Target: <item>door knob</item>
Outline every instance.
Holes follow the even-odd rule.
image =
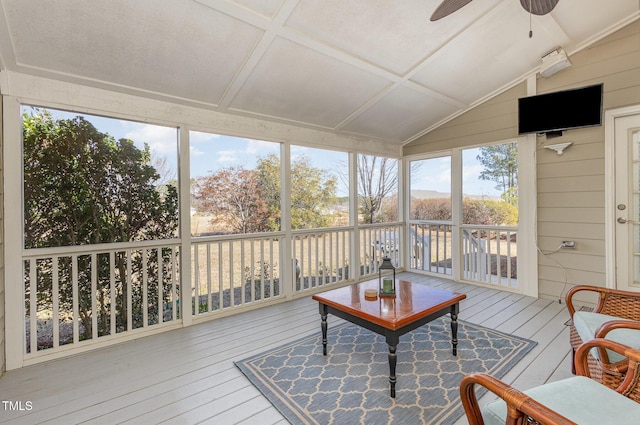
[[[634,224],[636,225],[640,224],[640,221],[628,220],[622,217],[618,217],[616,221],[621,224],[626,224],[626,223],[630,224]]]

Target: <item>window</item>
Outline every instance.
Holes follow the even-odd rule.
[[[463,223],[468,224],[501,225],[518,225],[518,158],[517,143],[509,143],[462,150],[463,168]]]
[[[277,231],[281,230],[280,213],[281,185],[280,144],[271,142],[190,131],[191,221],[191,236],[251,233]]]
[[[410,220],[429,220],[450,221],[452,217],[451,190],[451,156],[443,156],[443,157],[411,161],[410,166],[410,179],[411,183],[410,196]]]
[[[398,221],[398,163],[396,159],[359,154],[357,166],[359,213],[359,223],[381,223]]]
[[[64,111],[23,106],[24,244],[26,249],[175,238],[178,234],[177,137],[177,129],[116,119],[70,113]]]
[[[348,194],[348,154],[343,152],[297,146],[291,146],[291,220],[293,229],[309,229],[331,227],[347,225],[349,221]]]
[[[23,162],[23,241],[26,252],[23,256],[24,296],[26,331],[26,354],[174,320],[181,315],[176,308],[179,255],[177,239],[179,234],[177,164],[177,129],[168,127],[30,106],[22,106]],[[36,248],[50,248],[46,255],[40,255]],[[155,244],[136,245],[142,241],[159,241]],[[85,249],[89,245],[101,245],[93,250]]]

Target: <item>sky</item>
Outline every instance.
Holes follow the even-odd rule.
[[[421,164],[418,168],[412,171],[411,175],[412,189],[432,190],[444,193],[451,193],[451,161],[449,156],[444,157],[415,161]],[[502,193],[495,188],[496,183],[492,181],[481,180],[479,177],[484,168],[476,158],[479,153],[479,148],[464,149],[462,156],[463,164],[463,193],[467,195],[481,195],[493,197],[499,197]]]
[[[250,169],[255,167],[257,159],[272,154],[280,155],[279,143],[191,131],[190,136],[190,173],[192,178],[206,175],[213,171],[232,166],[243,166]],[[153,155],[165,157],[171,173],[177,177],[177,128],[117,119],[107,118],[91,115],[82,115],[100,131],[108,133],[117,139],[126,138],[133,140],[136,145],[142,148],[145,141],[150,147]],[[448,157],[421,160],[422,166],[412,172],[412,189],[431,190],[450,194],[451,176],[450,161]],[[347,196],[348,192],[344,180],[340,175],[345,173],[348,156],[345,152],[332,151],[292,145],[291,152],[292,160],[301,155],[307,156],[314,167],[326,170],[336,175],[339,184],[338,196]],[[467,194],[491,196],[499,196],[500,192],[496,190],[494,182],[480,180],[479,175],[483,167],[476,159],[478,148],[463,150],[463,192]],[[71,118],[80,114],[49,109],[55,118]]]

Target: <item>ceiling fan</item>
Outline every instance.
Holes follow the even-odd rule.
[[[537,15],[544,15],[552,11],[559,1],[560,0],[520,0],[522,7],[529,13]],[[431,21],[435,21],[445,17],[458,10],[472,1],[473,0],[443,0],[433,13],[430,19]]]

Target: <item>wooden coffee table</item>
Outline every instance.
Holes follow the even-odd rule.
[[[396,351],[400,336],[413,330],[449,312],[451,317],[452,347],[453,356],[457,355],[457,337],[459,302],[467,297],[466,295],[442,289],[435,288],[402,280],[397,281],[396,297],[385,297],[367,298],[364,293],[365,289],[378,289],[378,279],[344,287],[313,295],[313,299],[319,302],[319,308],[321,319],[323,354],[327,356],[327,317],[329,313],[384,336],[389,347],[390,395],[395,398],[397,352]]]

